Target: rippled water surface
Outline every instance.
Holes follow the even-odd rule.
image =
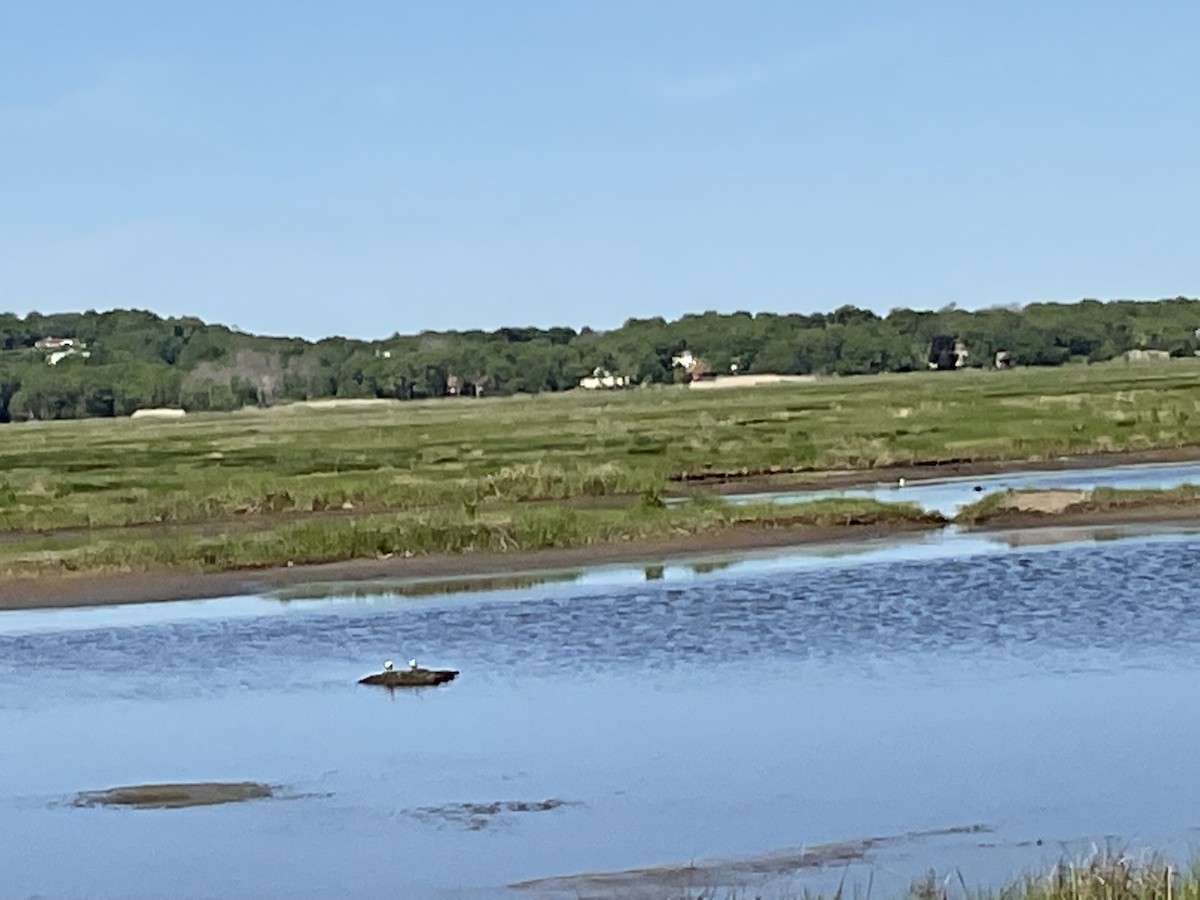
[[[982,823],[989,833],[905,844],[851,867],[859,875],[874,867],[877,884],[902,885],[931,866],[960,867],[968,881],[989,882],[1111,834],[1187,852],[1200,819],[1200,726],[1194,703],[1200,672],[1200,539],[1185,534],[1030,547],[983,542],[881,547],[868,554],[778,556],[676,576],[615,573],[491,592],[287,601],[259,598],[95,610],[0,614],[0,896],[415,896],[492,896],[524,878],[752,854],[811,843]],[[285,798],[203,809],[155,811],[76,809],[66,803],[76,791],[149,781],[251,779],[285,786]],[[385,659],[410,657],[463,671],[451,685],[406,693],[358,686],[355,681]],[[473,816],[454,804],[563,800],[555,809]]]

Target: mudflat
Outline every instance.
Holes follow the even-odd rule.
[[[867,858],[871,851],[888,846],[913,842],[926,838],[983,833],[991,830],[987,825],[977,824],[894,835],[872,837],[787,849],[746,857],[700,860],[618,871],[590,872],[528,880],[508,885],[515,890],[564,892],[579,898],[622,896],[674,896],[675,892],[692,890],[697,884],[712,885],[734,884],[760,878],[785,876],[802,870],[861,861]]]
[[[182,808],[214,805],[266,798],[274,795],[274,791],[268,784],[249,782],[203,782],[146,784],[116,787],[104,790],[83,792],[76,795],[74,805],[84,807],[111,806],[150,809]]]

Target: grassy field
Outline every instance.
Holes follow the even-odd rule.
[[[935,527],[945,520],[910,506],[882,504],[867,500],[818,501],[800,506],[736,506],[716,502],[689,509],[645,507],[576,510],[568,507],[507,507],[484,514],[469,515],[453,509],[422,511],[406,514],[389,513],[279,524],[206,535],[187,528],[172,533],[106,529],[41,536],[0,544],[0,573],[16,575],[82,571],[150,571],[164,569],[211,571],[441,553],[525,551],[709,534],[735,528],[788,528],[831,529],[848,526]]]
[[[189,417],[181,421],[115,420],[0,425],[0,567],[17,558],[50,560],[66,550],[83,566],[145,564],[258,565],[295,558],[344,558],[347,554],[546,546],[645,536],[659,530],[717,528],[745,519],[714,507],[702,515],[657,509],[662,495],[686,490],[707,472],[740,477],[791,471],[790,480],[817,479],[821,470],[867,469],[943,460],[1025,460],[1075,454],[1200,446],[1200,359],[1156,363],[835,378],[803,384],[711,391],[679,388],[399,403],[368,408],[312,409],[301,406]]]

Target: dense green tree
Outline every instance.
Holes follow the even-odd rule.
[[[750,372],[857,374],[925,369],[934,337],[965,343],[971,366],[991,366],[997,352],[1006,351],[1017,365],[1056,365],[1075,360],[1095,362],[1111,359],[1133,349],[1155,349],[1186,357],[1200,350],[1200,301],[1181,297],[1154,302],[1084,300],[1073,304],[1046,304],[967,311],[951,305],[938,310],[893,309],[885,316],[847,304],[821,315],[698,312],[671,323],[660,317],[632,319],[616,330],[514,327],[489,331],[398,333],[374,343],[334,336],[317,342],[250,335],[191,317],[165,319],[145,310],[19,315],[0,312],[0,420],[121,416],[146,406],[181,405],[188,410],[227,410],[247,405],[336,396],[409,398],[445,395],[453,383],[459,393],[511,393],[567,390],[596,368],[627,376],[637,383],[669,383],[684,377],[672,362],[685,349],[704,359],[711,373]],[[74,343],[65,358],[35,344],[47,338],[70,338]]]

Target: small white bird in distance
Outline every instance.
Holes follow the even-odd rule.
[[[417,661],[414,659],[410,659],[409,664],[410,670],[417,670]]]
[[[389,659],[384,662],[383,666],[385,671],[392,671],[393,667],[393,662]]]

